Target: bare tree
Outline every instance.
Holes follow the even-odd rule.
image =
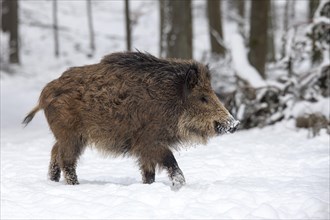
[[[316,10],[317,9],[320,2],[320,0],[309,0],[309,19],[311,20],[313,17]]]
[[[166,35],[165,22],[169,19],[164,17],[168,14],[165,11],[166,7],[166,3],[165,0],[159,0],[159,11],[160,15],[159,19],[160,23],[159,28],[160,26],[160,31],[159,54],[162,57],[166,56]]]
[[[213,54],[224,56],[226,50],[224,46],[223,39],[222,25],[221,14],[221,1],[219,0],[207,0],[207,11],[209,23],[209,31],[211,46],[211,50]]]
[[[263,78],[266,78],[265,72],[265,68],[267,52],[267,44],[268,22],[268,16],[269,0],[261,0],[263,1],[256,0],[252,0],[251,10],[250,25],[250,31],[249,46],[250,50],[248,56],[250,62],[257,70]]]
[[[285,45],[287,44],[286,40],[287,42],[286,36],[289,29],[293,27],[292,26],[295,16],[295,5],[296,1],[294,0],[286,0],[285,4],[284,15],[284,29],[284,33],[282,47],[281,51],[282,57],[284,57],[286,56],[286,52]]]
[[[275,24],[274,26],[275,18],[274,20],[275,14],[275,5],[274,5],[272,0],[270,0],[268,11],[268,41],[267,39],[268,44],[267,46],[268,48],[267,61],[272,62],[274,62],[276,59],[276,55],[274,37],[275,32],[274,29]]]
[[[129,0],[125,0],[125,13],[126,29],[126,49],[129,51],[131,51],[131,24],[130,13],[129,4]]]
[[[1,23],[1,28],[4,32],[8,32],[10,37],[9,38],[9,62],[14,64],[18,64],[20,63],[19,54],[19,33],[18,26],[19,28],[18,9],[18,1],[16,0],[3,0],[2,3]]]
[[[240,20],[244,18],[245,16],[245,0],[232,0],[228,2],[231,9],[235,10],[235,13],[239,16]]]
[[[295,16],[295,1],[290,0],[286,0],[285,4],[284,15],[284,30],[287,30],[292,27],[291,26]]]
[[[321,58],[321,53],[318,49],[316,45],[317,40],[315,39],[317,34],[316,35],[315,27],[314,29],[313,27],[311,36],[312,44],[312,54],[311,59],[312,57],[312,62],[313,64],[317,64],[320,62]],[[319,5],[320,1],[318,0],[309,0],[309,19],[312,20],[314,16],[314,14]]]
[[[245,1],[243,0],[236,0],[237,3],[238,13],[243,20],[245,16]]]
[[[296,0],[288,0],[289,6],[290,11],[289,9],[289,15],[291,22],[294,21],[295,17],[296,7]]]
[[[57,0],[53,0],[53,24],[54,40],[54,45],[55,49],[54,47],[55,55],[57,57],[59,57],[59,43],[58,30],[58,26],[57,9]]]
[[[2,0],[4,1],[1,1],[1,29],[4,33],[5,32],[9,31],[9,2],[11,1],[7,0]]]
[[[161,0],[160,4],[162,8],[160,13],[163,17],[160,19],[161,23],[161,31],[160,35],[161,45],[161,49],[165,51],[162,55],[168,57],[174,57],[188,59],[192,59],[192,25],[191,4],[191,0],[183,0],[185,1],[177,0]]]
[[[289,5],[290,7],[289,1],[286,1],[285,4],[284,14],[284,18],[283,22],[284,24],[283,23],[284,27],[284,31],[287,31],[289,27]]]
[[[92,5],[91,0],[87,0],[87,11],[88,23],[90,39],[90,43],[91,55],[93,55],[95,51],[95,47],[94,30],[93,24],[92,9]]]

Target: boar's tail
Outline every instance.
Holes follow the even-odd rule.
[[[36,113],[41,109],[39,105],[39,104],[33,108],[24,119],[22,123],[23,125],[27,126],[29,122],[33,119]]]

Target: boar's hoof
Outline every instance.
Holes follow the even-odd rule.
[[[146,184],[153,184],[151,183],[155,182],[155,173],[153,172],[144,172],[143,177],[143,183]]]
[[[66,179],[66,183],[69,185],[79,185],[79,181],[77,180],[72,180]]]
[[[174,191],[178,191],[184,184],[185,186],[185,179],[182,173],[183,172],[175,172],[172,176],[172,184],[171,189]]]
[[[50,179],[52,181],[59,182],[60,178],[60,176],[51,176]]]
[[[49,177],[51,181],[59,182],[61,175],[61,171],[59,165],[58,165],[55,163],[51,163],[49,167]]]
[[[63,170],[65,179],[67,184],[70,185],[77,185],[79,184],[75,169],[71,167],[67,168],[64,168]]]

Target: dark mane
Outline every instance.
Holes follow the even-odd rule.
[[[138,52],[115,53],[105,56],[100,62],[106,64],[111,64],[111,66],[118,68],[134,70],[137,72],[144,72],[162,74],[160,75],[167,74],[171,74],[180,75],[185,73],[191,68],[197,69],[197,63],[190,61],[183,62],[182,60],[170,59],[166,59],[158,58],[148,53],[144,53],[137,51]]]

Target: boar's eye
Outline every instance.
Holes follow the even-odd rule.
[[[203,96],[200,98],[201,102],[206,103],[208,103],[208,101],[207,97]]]

